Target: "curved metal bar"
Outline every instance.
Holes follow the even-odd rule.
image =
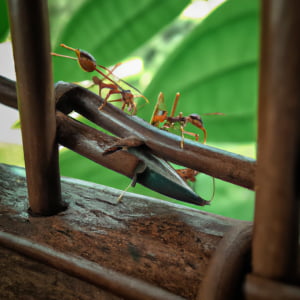
[[[201,285],[197,296],[197,300],[212,300],[235,299],[242,299],[243,292],[242,290],[243,282],[248,271],[250,271],[251,257],[252,225],[253,224],[240,224],[228,231],[220,242],[210,262]]]
[[[102,132],[74,120],[58,111],[56,112],[57,126],[57,137],[59,143],[80,154],[108,168],[134,179],[141,184],[155,191],[178,200],[202,206],[210,203],[196,194],[178,175],[174,169],[170,167],[168,163],[163,160],[156,157],[146,149],[142,148],[134,148],[134,154],[124,151],[118,151],[108,155],[103,155],[106,149],[115,143],[118,138],[106,135]],[[141,164],[144,166],[140,169]]]
[[[18,237],[8,233],[0,232],[0,245],[48,265],[53,267],[72,276],[74,276],[112,292],[127,299],[137,300],[141,299],[150,300],[166,299],[164,300],[183,300],[183,298],[166,291],[162,289],[149,284],[141,280],[129,277],[115,271],[102,267],[95,263],[82,258],[73,257],[57,251],[48,247],[43,246],[18,236]]]
[[[108,103],[103,110],[99,111],[98,108],[102,103],[102,99],[95,94],[83,88],[73,84],[60,82],[56,84],[56,92],[57,108],[63,112],[68,113],[74,110],[85,117],[114,134],[122,138],[133,136],[140,140],[156,155],[167,160],[199,171],[220,179],[254,190],[254,181],[256,162],[255,160],[238,155],[186,139],[183,150],[180,146],[181,137],[159,129],[153,126],[136,116],[130,116],[119,109]]]
[[[185,146],[183,150],[179,146],[181,139],[177,136],[163,131],[151,126],[142,120],[136,117],[132,117],[113,107],[108,103],[104,112],[96,110],[101,102],[101,98],[90,92],[73,84],[59,82],[56,86],[56,98],[58,102],[57,106],[62,112],[69,113],[74,110],[82,113],[88,118],[101,126],[109,129],[113,132],[122,137],[129,135],[137,135],[147,146],[152,147],[157,155],[174,162],[192,168],[197,168],[202,172],[215,177],[250,189],[254,189],[254,180],[256,165],[256,161],[252,159],[190,141],[185,141]],[[12,107],[16,107],[16,94],[13,82],[0,76],[0,86],[5,88],[0,88],[0,102],[8,105]],[[138,132],[131,128],[132,125],[138,128]],[[106,113],[109,108],[111,114]],[[79,99],[82,95],[83,99]]]

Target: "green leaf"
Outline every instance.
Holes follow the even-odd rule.
[[[165,100],[170,111],[176,91],[181,93],[181,98],[176,113],[182,112],[186,115],[193,113],[202,114],[206,113],[223,112],[225,116],[214,115],[210,116],[203,116],[204,124],[208,131],[208,141],[229,142],[246,142],[255,140],[256,108],[258,84],[258,56],[259,8],[258,1],[248,0],[242,2],[236,0],[226,2],[218,8],[205,20],[196,27],[167,59],[150,84],[145,93],[154,106],[159,91],[163,91],[165,95]],[[150,117],[150,112],[145,110],[139,114],[148,121]],[[197,131],[197,128],[189,127],[189,130]]]
[[[8,13],[7,5],[6,0],[0,0],[0,42],[4,42],[7,37],[9,30]]]
[[[21,127],[21,125],[20,120],[16,120],[18,121],[14,121],[16,122],[12,124],[14,125],[11,126],[11,129],[20,129]]]
[[[48,7],[50,24],[51,36],[51,44],[53,48],[57,46],[57,38],[60,34],[63,29],[69,21],[73,16],[74,14],[84,2],[88,1],[86,0],[78,0],[74,1],[64,0],[48,0]]]
[[[110,1],[102,0],[94,1],[90,0],[85,2],[74,15],[59,36],[58,43],[63,43],[76,48],[82,48],[92,54],[97,60],[98,64],[108,66],[121,61],[175,18],[189,2],[188,0],[175,1],[171,0],[158,1],[154,0],[118,0]],[[56,57],[53,59],[54,65],[54,74],[55,80],[78,81],[91,78],[91,76],[83,72],[73,61]],[[70,51],[65,50],[57,45],[54,52],[70,55]]]
[[[13,165],[24,166],[23,149],[22,145],[16,144],[4,143],[0,142],[0,163],[10,164]]]

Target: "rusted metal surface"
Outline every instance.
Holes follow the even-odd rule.
[[[63,112],[68,113],[74,110],[112,133],[122,138],[133,136],[139,139],[156,155],[174,163],[188,167],[210,175],[214,177],[252,189],[254,188],[255,160],[231,153],[199,143],[187,139],[184,144],[184,149],[180,148],[181,137],[161,130],[153,126],[141,119],[135,116],[130,116],[109,103],[106,106],[101,112],[97,109],[102,102],[101,98],[95,94],[81,87],[71,84],[60,82],[56,84],[56,90],[57,108]]]
[[[228,231],[220,242],[210,262],[204,278],[202,282],[198,293],[197,300],[212,300],[235,299],[243,299],[243,289],[242,289],[246,274],[251,270],[251,251],[252,229],[252,224],[240,224]]]
[[[10,300],[22,299],[23,300],[56,300],[60,299],[67,300],[72,300],[76,299],[85,300],[123,300],[124,298],[119,297],[94,285],[75,277],[62,272],[54,268],[35,260],[25,256],[7,248],[0,246],[0,266],[1,270],[0,283],[0,295],[1,299]]]
[[[13,49],[17,79],[18,103],[20,114],[25,161],[28,185],[28,192],[31,212],[38,215],[50,215],[62,210],[64,206],[61,204],[59,169],[58,164],[58,148],[56,141],[55,105],[53,95],[53,86],[51,65],[50,58],[49,29],[47,7],[47,1],[43,0],[24,1],[20,0],[8,0]]]
[[[67,210],[57,215],[45,218],[34,218],[27,214],[27,206],[26,185],[24,169],[0,164],[0,230],[25,238],[65,254],[87,259],[104,267],[147,282],[187,299],[195,299],[200,284],[204,276],[211,258],[224,234],[235,226],[249,223],[230,219],[147,197],[130,193],[126,193],[121,203],[117,203],[117,199],[121,191],[99,185],[63,178],[62,183],[62,192],[63,198],[69,205]]]
[[[299,180],[300,154],[299,150],[300,144],[300,87],[299,83],[300,63],[300,37],[298,31],[300,24],[299,12],[300,8],[300,1],[269,1],[262,1],[261,71],[260,79],[258,161],[257,165],[256,188],[257,192],[255,214],[255,222],[253,244],[253,273],[258,276],[280,281],[294,282],[297,269],[299,234]]]
[[[146,283],[140,280],[131,278],[114,271],[104,268],[86,259],[73,257],[44,246],[35,243],[28,240],[8,233],[0,232],[0,244],[5,247],[13,250],[31,258],[63,271],[68,274],[79,278],[112,292],[116,295],[123,297],[127,299],[138,300],[142,299],[147,300],[158,300],[162,299],[167,300],[183,300],[183,298],[175,295]]]

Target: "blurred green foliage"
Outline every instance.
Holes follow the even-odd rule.
[[[7,5],[6,0],[0,0],[0,42],[2,42],[6,39],[9,32],[9,26],[7,9]]]
[[[58,53],[73,55],[59,46],[60,42],[70,46],[87,50],[97,59],[98,64],[108,66],[137,56],[145,60],[143,74],[127,79],[131,83],[142,89],[151,102],[140,110],[138,115],[149,121],[159,91],[165,92],[166,105],[170,108],[176,92],[181,92],[181,98],[177,112],[181,111],[186,115],[193,113],[204,113],[223,112],[225,116],[202,116],[208,132],[208,144],[218,146],[234,152],[243,145],[250,150],[250,156],[256,156],[253,152],[256,135],[256,115],[258,76],[259,0],[230,0],[217,7],[206,19],[199,21],[186,20],[178,17],[190,2],[186,0],[177,1],[135,0],[94,1],[90,0],[70,1],[49,0],[50,21],[53,50]],[[211,206],[200,209],[231,217],[251,221],[253,214],[254,192],[217,180],[215,198]],[[60,156],[61,174],[104,184],[122,189],[128,185],[129,179],[104,168],[70,151],[64,149]],[[53,62],[55,80],[76,81],[90,79],[94,74],[85,73],[71,60],[54,57]],[[212,181],[210,177],[200,174],[194,187],[197,192],[208,199],[212,192]],[[166,198],[140,186],[130,191],[165,199]],[[190,132],[196,128],[187,127]]]

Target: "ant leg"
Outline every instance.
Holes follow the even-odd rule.
[[[108,101],[109,97],[113,94],[115,94],[120,93],[119,89],[114,84],[110,84],[102,83],[104,82],[97,77],[95,76],[92,78],[94,83],[99,86],[99,94],[101,97],[101,93],[102,89],[107,88],[111,90],[107,93],[107,94],[104,100],[103,101],[102,105],[99,106],[98,110],[102,110],[105,106]],[[117,99],[116,101],[118,101]]]
[[[133,105],[133,107],[131,115],[135,115],[137,112],[137,106],[135,102],[134,102],[131,104],[131,108]]]
[[[184,145],[184,132],[185,134],[184,127],[182,126],[180,126],[181,133],[181,137],[180,148],[183,149]]]
[[[148,102],[149,104],[149,101],[144,95],[140,94],[136,95],[133,95],[134,98],[143,98],[147,104]]]
[[[180,94],[181,93],[177,92],[173,103],[171,112],[170,117],[173,117],[175,113],[177,106],[180,96]],[[181,115],[183,114],[181,113],[180,113]]]
[[[130,183],[126,188],[119,196],[117,200],[117,203],[120,203],[122,201],[123,197],[128,189],[131,187],[135,187],[136,183],[137,183],[137,179],[138,175],[144,172],[146,168],[146,166],[144,162],[140,162],[137,166],[135,170],[134,169],[134,174],[132,179]]]
[[[122,63],[120,62],[116,64],[110,69],[105,67],[106,66],[98,65],[98,66],[103,69],[107,71],[108,72],[107,76],[111,75],[115,75],[113,73]]]
[[[199,139],[199,135],[195,133],[186,131],[183,130],[182,133],[185,134],[189,135],[194,137],[197,142]]]
[[[114,84],[110,83],[110,84],[102,82],[104,81],[95,76],[94,75],[92,79],[94,83],[94,84],[99,86],[99,94],[101,97],[101,90],[105,88],[107,88],[111,90],[116,90],[118,89]]]
[[[113,91],[108,92],[108,93],[103,101],[103,102],[98,108],[99,111],[103,109],[106,105],[108,101],[108,99],[112,93],[111,92]]]

